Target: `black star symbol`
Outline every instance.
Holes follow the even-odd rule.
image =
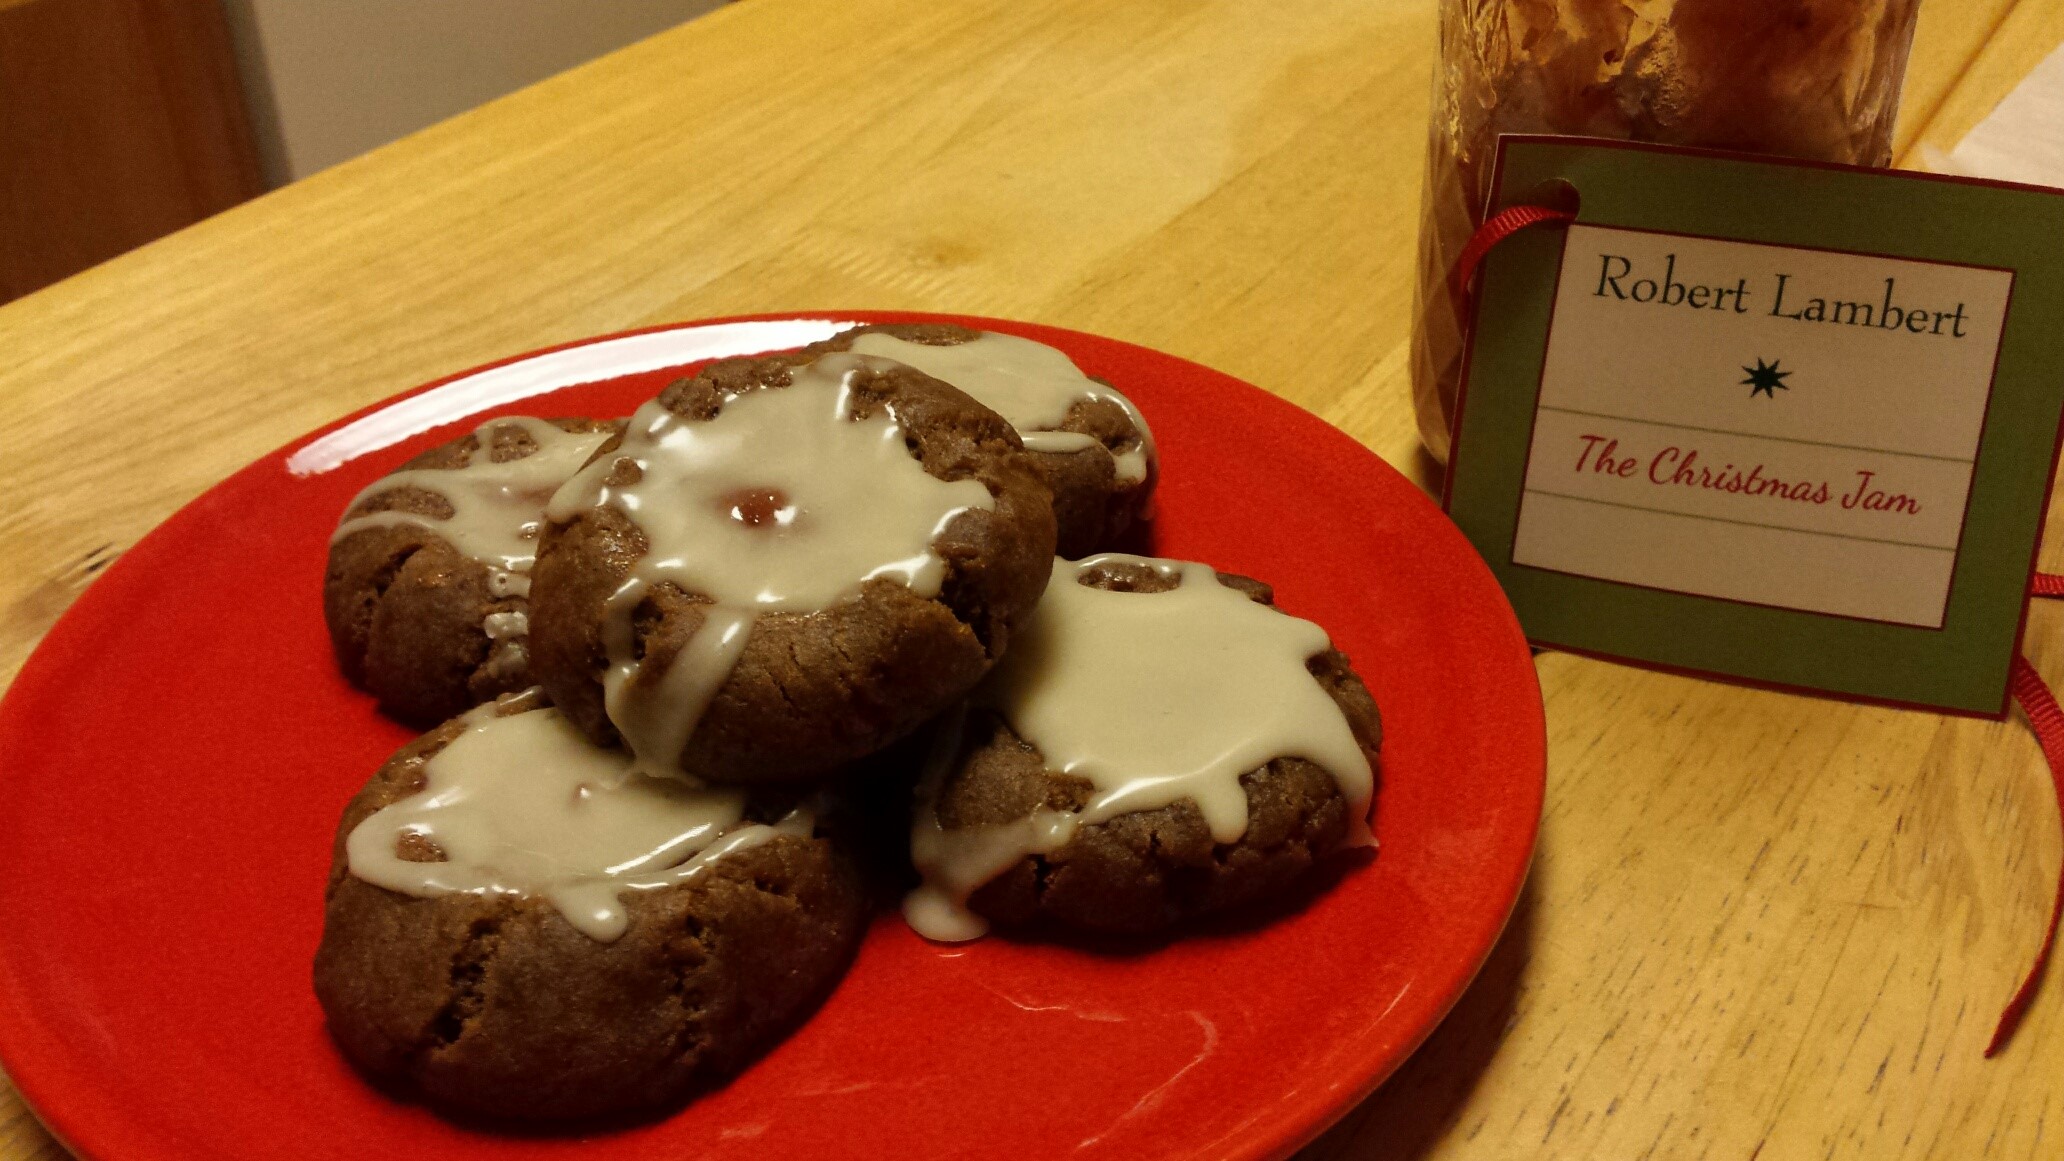
[[[1751,398],[1760,393],[1774,398],[1774,389],[1789,389],[1783,381],[1793,372],[1777,370],[1781,360],[1767,363],[1759,357],[1755,367],[1743,366],[1749,377],[1743,380],[1742,384],[1752,386]]]

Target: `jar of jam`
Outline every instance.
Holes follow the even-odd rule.
[[[1423,205],[1412,361],[1414,404],[1423,442],[1444,463],[1460,374],[1465,318],[1449,281],[1455,262],[1484,215],[1498,136],[1503,133],[1564,134],[1725,149],[1872,166],[1889,164],[1894,119],[1919,0],[1441,0],[1440,46]]]

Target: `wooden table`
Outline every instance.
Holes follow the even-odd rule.
[[[198,225],[0,310],[0,676],[9,676],[94,573],[173,510],[248,460],[315,426],[420,381],[519,350],[664,320],[781,309],[916,308],[1015,316],[1101,332],[1215,365],[1321,413],[1421,480],[1404,375],[1418,185],[1433,44],[1432,0],[1066,0],[749,0]],[[2049,780],[2026,728],[1749,691],[1553,654],[1539,658],[1552,744],[1539,862],[1509,930],[1479,981],[1415,1060],[1309,1151],[1312,1158],[2064,1157],[2064,980],[2056,977],[2006,1057],[1980,1059],[1993,1020],[2034,948],[2061,856]],[[1901,143],[1951,144],[2064,35],[2064,6],[2048,0],[1928,0],[1908,84]],[[0,1080],[0,1161],[62,1156]],[[2031,655],[2053,681],[2064,680],[2064,608],[2033,614]]]

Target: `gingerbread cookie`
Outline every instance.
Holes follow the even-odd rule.
[[[992,922],[1015,926],[1041,921],[1099,931],[1144,932],[1279,892],[1326,854],[1347,844],[1365,843],[1381,727],[1376,707],[1363,684],[1320,627],[1274,610],[1267,586],[1190,563],[1108,555],[1076,563],[1059,561],[1043,602],[1010,654],[977,692],[958,728],[945,731],[920,791],[911,852],[925,883],[906,900],[905,915],[922,934],[939,939],[972,939]]]
[[[1112,547],[1146,512],[1157,473],[1155,446],[1144,418],[1128,398],[1108,383],[1086,377],[1064,352],[1016,335],[977,331],[949,324],[884,324],[855,328],[809,349],[842,350],[894,359],[960,388],[1010,421],[1023,440],[1033,466],[1054,494],[1058,555],[1073,558]]]
[[[424,729],[496,697],[530,687],[527,592],[545,502],[621,425],[598,420],[507,418],[485,422],[478,430],[416,457],[354,497],[332,539],[324,587],[324,613],[337,659],[349,680],[377,696],[384,710]]]
[[[626,755],[594,747],[534,693],[476,709],[402,749],[349,805],[339,826],[314,979],[334,1039],[352,1062],[373,1077],[407,1087],[442,1109],[518,1121],[568,1120],[658,1110],[735,1071],[799,1022],[844,971],[865,928],[866,904],[857,873],[804,808],[763,812],[740,791],[700,789],[635,773]]]
[[[723,361],[670,388],[634,415],[626,432],[554,498],[530,602],[534,669],[553,699],[597,743],[624,742],[647,768],[719,783],[795,783],[813,779],[895,742],[966,693],[1002,654],[1046,583],[1055,538],[1050,498],[1008,423],[958,390],[900,364],[851,353]]]

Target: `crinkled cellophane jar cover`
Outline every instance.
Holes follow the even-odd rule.
[[[1440,48],[1422,215],[1412,366],[1414,403],[1422,439],[1437,458],[1447,460],[1450,422],[1460,380],[1464,318],[1449,285],[1450,271],[1484,213],[1500,133],[1552,133],[1707,147],[1876,166],[1888,164],[1899,90],[1919,0],[1441,0]]]

